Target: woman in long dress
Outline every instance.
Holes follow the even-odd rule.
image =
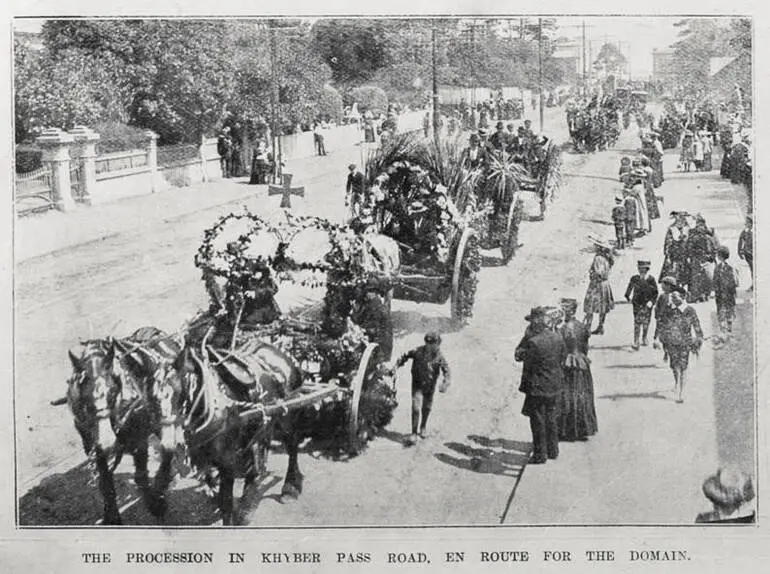
[[[696,225],[688,234],[686,244],[688,275],[688,302],[695,302],[708,301],[712,290],[712,279],[706,269],[707,264],[714,264],[716,260],[716,254],[717,242],[713,231],[707,227],[705,219],[699,214],[696,218]]]
[[[642,181],[645,191],[645,195],[648,211],[649,219],[659,219],[661,215],[654,189],[653,181],[654,175],[654,169],[652,168],[650,159],[646,156],[641,158],[642,169],[645,172],[646,176]]]
[[[599,335],[604,334],[604,324],[606,315],[614,308],[614,300],[611,287],[609,283],[609,273],[614,261],[612,254],[612,246],[603,242],[594,241],[596,252],[589,271],[589,284],[583,304],[586,328],[590,331],[594,314],[599,314],[599,324],[593,334]]]
[[[564,316],[564,321],[559,330],[564,340],[568,355],[564,367],[564,386],[560,398],[559,431],[561,441],[584,440],[598,432],[598,426],[594,400],[593,382],[588,355],[588,342],[590,335],[588,328],[575,318],[578,305],[576,299],[563,299],[561,303]]]

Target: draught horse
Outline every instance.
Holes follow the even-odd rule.
[[[296,497],[301,493],[303,476],[298,465],[299,444],[303,436],[297,413],[286,411],[268,414],[264,406],[277,404],[302,383],[301,371],[294,360],[274,346],[254,340],[233,352],[217,349],[206,344],[204,340],[200,347],[185,346],[170,368],[165,368],[154,389],[162,418],[179,420],[183,429],[188,458],[193,467],[205,474],[216,468],[219,484],[218,502],[223,524],[230,525],[234,522],[233,486],[236,478],[244,478],[244,491],[266,472],[266,459],[274,432],[279,431],[289,456],[289,463],[282,492],[283,496]]]
[[[161,466],[151,486],[148,471],[148,452],[151,433],[163,437],[162,426],[171,423],[160,418],[150,399],[155,374],[162,365],[171,363],[179,354],[180,346],[173,339],[154,327],[143,327],[125,339],[99,339],[82,342],[83,349],[79,357],[69,351],[73,372],[67,383],[66,401],[73,415],[76,429],[80,435],[85,453],[94,460],[99,477],[99,485],[104,505],[103,523],[107,525],[120,525],[121,519],[117,504],[113,474],[125,452],[133,456],[135,468],[134,480],[150,513],[159,518],[164,515],[166,507],[164,494],[171,480],[171,465],[174,453],[174,444],[161,443]],[[63,404],[63,399],[52,404]]]

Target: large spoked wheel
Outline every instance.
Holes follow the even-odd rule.
[[[518,234],[521,217],[521,205],[518,199],[518,193],[511,204],[507,218],[505,232],[501,238],[501,251],[503,264],[507,265],[513,257],[518,246]]]
[[[481,261],[478,238],[470,227],[466,227],[461,236],[455,256],[451,285],[451,316],[454,323],[459,326],[466,324],[472,315]]]
[[[347,433],[348,437],[348,450],[350,455],[357,455],[363,450],[370,437],[370,430],[361,416],[362,410],[362,399],[367,382],[378,367],[377,343],[369,343],[365,349],[352,383]]]

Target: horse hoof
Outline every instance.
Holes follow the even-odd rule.
[[[157,518],[162,518],[165,516],[168,506],[165,495],[152,495],[148,500],[148,509],[153,516]]]
[[[289,484],[285,484],[282,489],[281,496],[281,502],[288,501],[297,500],[301,493],[301,486],[299,489],[297,486]]]

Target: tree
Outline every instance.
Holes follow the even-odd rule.
[[[620,73],[627,62],[626,58],[622,53],[616,44],[610,43],[604,43],[601,47],[593,64],[599,66],[608,74],[616,74]]]
[[[353,20],[321,19],[314,24],[312,30],[314,49],[331,69],[335,83],[351,85],[368,81],[376,71],[389,63],[387,40],[385,36],[387,24],[385,20]]]
[[[687,18],[677,22],[673,25],[680,28],[679,39],[672,45],[677,69],[681,70],[678,80],[678,88],[693,93],[701,90],[709,81],[709,62],[712,57],[728,55],[730,51],[728,28],[715,18]]]
[[[55,127],[68,130],[78,124],[89,125],[103,121],[127,122],[128,118],[126,110],[131,97],[131,89],[121,71],[120,63],[108,54],[99,59],[70,47],[53,53],[46,49],[41,51],[33,50],[17,40],[14,44],[14,84],[16,141],[22,141],[42,128]]]

